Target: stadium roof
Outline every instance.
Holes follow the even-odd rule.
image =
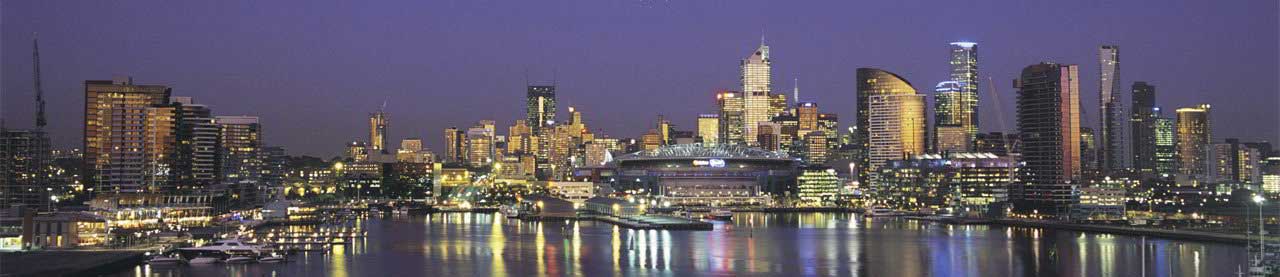
[[[663,146],[653,150],[642,151],[628,154],[615,158],[615,160],[633,160],[656,159],[689,158],[752,159],[789,159],[788,155],[783,152],[767,151],[762,149],[749,147],[738,145],[727,145],[705,146],[701,144],[677,144],[673,145]]]

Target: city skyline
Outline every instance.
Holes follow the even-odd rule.
[[[1212,24],[1156,37],[1089,25],[1089,13],[1072,13],[1079,28],[1024,38],[1018,29],[980,20],[967,27],[952,27],[928,20],[887,34],[888,39],[872,42],[856,38],[886,32],[858,26],[820,32],[807,30],[825,25],[781,21],[749,26],[711,26],[680,31],[670,23],[641,26],[613,23],[587,29],[617,27],[619,32],[639,36],[586,42],[592,46],[567,52],[563,45],[545,44],[536,35],[565,36],[557,31],[534,29],[512,43],[531,47],[506,52],[467,46],[492,40],[463,35],[469,28],[486,29],[542,21],[520,17],[489,25],[463,26],[473,20],[451,17],[444,35],[455,40],[429,45],[483,61],[453,70],[457,60],[430,55],[393,45],[408,41],[420,46],[423,41],[385,36],[416,29],[402,26],[418,21],[396,12],[387,22],[360,17],[392,11],[374,5],[362,13],[347,13],[327,6],[309,7],[298,13],[356,17],[354,22],[392,24],[383,36],[342,31],[338,26],[320,26],[336,33],[317,32],[325,43],[281,51],[282,44],[262,36],[303,26],[285,26],[260,32],[219,30],[210,36],[246,42],[234,44],[219,40],[187,45],[206,38],[185,37],[176,30],[145,25],[131,20],[91,20],[98,15],[76,14],[86,20],[51,20],[79,11],[57,8],[58,3],[5,3],[4,52],[2,113],[8,127],[25,128],[35,123],[30,59],[32,34],[39,32],[45,97],[54,149],[79,148],[83,82],[125,75],[135,77],[138,83],[171,86],[174,96],[192,96],[221,115],[256,115],[266,127],[264,144],[284,146],[292,153],[329,157],[339,155],[342,144],[358,138],[368,123],[366,115],[388,100],[386,111],[392,123],[386,141],[422,136],[428,149],[443,154],[439,130],[489,119],[504,127],[523,117],[525,85],[529,82],[556,81],[559,119],[571,105],[587,113],[587,124],[614,138],[640,138],[657,114],[663,114],[681,130],[694,130],[698,114],[715,112],[714,93],[719,90],[740,90],[738,60],[755,48],[762,32],[771,51],[774,80],[801,79],[806,101],[821,104],[823,111],[843,115],[842,127],[853,123],[856,67],[874,67],[902,74],[918,91],[929,92],[928,84],[948,77],[948,42],[973,41],[982,47],[979,84],[981,132],[1014,132],[1013,90],[1007,85],[1021,67],[1046,60],[1082,66],[1080,84],[1097,84],[1097,47],[1104,44],[1125,47],[1124,78],[1116,86],[1122,91],[1135,81],[1144,81],[1161,88],[1155,106],[1170,110],[1202,103],[1239,109],[1214,109],[1213,137],[1276,141],[1275,127],[1255,128],[1236,123],[1258,118],[1276,118],[1275,110],[1265,108],[1276,102],[1275,82],[1247,82],[1276,76],[1275,54],[1275,38],[1272,24],[1254,24],[1276,17],[1272,14],[1232,17],[1222,13],[1200,13],[1196,16],[1216,18]],[[622,14],[628,19],[666,19],[688,23],[694,19],[680,10],[710,8],[764,10],[759,5],[736,6],[684,3],[654,6],[634,3],[620,6],[587,6],[604,14]],[[1081,85],[1082,127],[1098,128],[1097,93],[1091,85]],[[1215,33],[1218,42],[1248,39],[1257,43],[1238,45],[1192,41],[1178,36],[1205,37],[1227,23],[1247,27]],[[1179,7],[1156,9],[1151,23],[1177,27],[1176,13],[1194,9]],[[536,26],[576,25],[608,19],[577,17],[561,13]],[[481,17],[502,14],[501,9],[520,9],[519,5],[495,7],[496,11],[456,3],[445,11],[478,13]],[[714,34],[715,44],[643,41]],[[832,23],[834,15],[799,6],[780,9],[783,14],[814,13],[815,19]],[[125,37],[95,37],[94,31],[107,26],[132,27]],[[100,8],[123,13],[137,3],[94,3],[82,9]],[[1114,12],[1092,7],[1101,18],[1138,8],[1121,6]],[[81,39],[102,40],[103,48],[77,48]],[[782,80],[771,87],[774,93],[784,93],[794,84]],[[308,67],[341,64],[354,65],[344,70],[321,70]],[[369,43],[350,45],[333,42],[349,36]],[[664,50],[634,55],[636,44]],[[1249,14],[1243,7],[1212,6],[1217,10]],[[242,57],[224,56],[246,50],[237,47],[259,48]],[[1233,91],[1242,97],[1217,97],[1216,91]],[[193,10],[176,3],[159,9]],[[203,24],[230,23],[209,16]],[[1215,48],[1214,55],[1184,55]],[[506,55],[525,55],[505,64]],[[816,40],[833,40],[837,43],[813,45]],[[234,10],[211,10],[211,16]],[[745,15],[767,18],[759,11]],[[301,107],[285,111],[275,106]]]

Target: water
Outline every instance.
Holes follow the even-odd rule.
[[[717,223],[715,231],[689,231],[631,230],[597,222],[526,222],[502,217],[497,214],[454,214],[395,216],[364,221],[369,237],[324,254],[317,252],[292,255],[292,261],[281,264],[216,265],[157,267],[142,265],[117,275],[124,276],[455,276],[624,276],[647,275],[674,276],[706,275],[977,276],[1230,276],[1247,260],[1244,246],[1100,234],[991,226],[953,226],[891,218],[864,218],[858,215],[821,213],[789,214],[738,213],[733,223]]]

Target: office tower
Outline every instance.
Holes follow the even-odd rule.
[[[495,160],[494,138],[495,140],[494,123],[492,120],[482,120],[475,125],[467,130],[465,134],[466,138],[466,152],[465,152],[467,164],[472,167],[481,167],[491,165]]]
[[[787,109],[787,98],[785,94],[778,93],[778,94],[771,93],[769,96],[769,109],[768,116],[771,117],[779,115],[785,113]]]
[[[825,164],[829,159],[830,153],[832,149],[831,144],[833,141],[828,140],[828,137],[824,131],[815,131],[807,133],[803,137],[806,148],[806,162],[811,165],[818,165]]]
[[[973,94],[965,92],[966,87],[965,83],[954,81],[945,81],[935,85],[934,104],[934,116],[933,147],[935,152],[953,152],[957,153],[968,152],[971,148],[971,142],[976,136],[976,128],[971,128],[977,120],[969,101]]]
[[[1125,106],[1126,100],[1121,89],[1118,46],[1110,45],[1099,46],[1100,82],[1099,92],[1100,110],[1099,158],[1100,164],[1099,169],[1106,173],[1131,170],[1133,157],[1131,152],[1130,131],[1130,117]]]
[[[258,116],[216,116],[215,121],[220,130],[220,142],[222,150],[222,183],[236,183],[242,181],[257,181],[262,164],[261,148],[262,150],[261,129]]]
[[[744,93],[733,91],[721,91],[716,94],[719,117],[719,133],[720,142],[726,144],[745,144],[744,134],[745,116],[744,110],[745,98]]]
[[[834,113],[818,113],[817,130],[822,131],[826,136],[830,146],[834,148],[839,146],[835,143],[840,140],[839,128],[838,115]]]
[[[946,109],[942,113],[947,121],[942,123],[944,127],[961,127],[966,135],[964,142],[966,150],[970,150],[979,128],[978,106],[979,98],[979,87],[980,83],[978,71],[978,59],[976,42],[951,42],[950,46],[951,58],[949,63],[951,67],[950,82],[954,82],[955,89],[949,92]],[[955,144],[956,139],[949,137],[951,144]],[[947,133],[954,133],[953,129]],[[935,104],[939,100],[935,98]]]
[[[279,188],[284,185],[284,179],[289,169],[289,159],[283,147],[275,146],[266,146],[262,148],[263,164],[261,174],[261,181],[270,187]]]
[[[527,116],[526,121],[534,134],[540,134],[543,129],[554,124],[556,111],[556,100],[555,96],[556,86],[527,86],[527,108],[526,106]]]
[[[1177,121],[1176,134],[1177,138],[1176,142],[1178,162],[1178,173],[1190,177],[1203,175],[1203,158],[1205,154],[1205,145],[1212,141],[1210,120],[1209,115],[1210,107],[1207,103],[1191,107],[1180,108],[1176,110]]]
[[[803,137],[797,135],[800,129],[799,118],[791,112],[788,112],[772,117],[771,122],[777,124],[780,129],[778,138],[779,150],[788,152],[790,154],[797,157],[803,157],[804,150],[801,144],[803,144]],[[816,126],[816,117],[815,124]]]
[[[1144,176],[1156,176],[1156,150],[1155,121],[1159,114],[1159,110],[1155,105],[1155,87],[1145,82],[1134,82],[1131,89],[1131,100],[1132,114],[1130,122],[1131,139],[1133,169]]]
[[[50,141],[46,134],[38,128],[29,130],[7,129],[0,125],[0,208],[7,208],[17,204],[36,209],[46,209],[49,203],[51,190],[54,184],[50,182],[48,169],[52,162],[49,149]]]
[[[1022,70],[1020,78],[1014,81],[1018,90],[1017,103],[1017,119],[1022,145],[1021,150],[1023,166],[1020,171],[1022,185],[1013,196],[1016,208],[1022,211],[1036,211],[1047,214],[1061,212],[1074,202],[1073,191],[1081,179],[1082,170],[1081,159],[1081,125],[1080,121],[1078,67],[1074,65],[1063,65],[1048,62],[1028,66]]]
[[[172,171],[177,189],[186,191],[217,183],[220,173],[220,153],[219,128],[214,122],[211,110],[206,105],[194,103],[192,97],[172,97],[172,102],[179,108],[180,118],[178,133],[178,145],[176,163]]]
[[[354,162],[364,162],[369,160],[369,156],[368,147],[366,143],[362,141],[352,141],[347,144],[345,153],[347,158]]]
[[[781,127],[779,124],[772,122],[767,121],[763,122],[758,122],[756,127],[758,131],[757,134],[757,145],[762,149],[769,151],[775,151],[779,150],[781,131]]]
[[[371,154],[376,153],[387,154],[387,139],[386,135],[387,121],[386,113],[382,110],[378,111],[370,114],[369,120],[370,134],[369,133],[370,150]]]
[[[143,192],[146,176],[144,169],[153,167],[146,152],[150,143],[146,139],[146,130],[140,127],[147,123],[148,108],[168,104],[172,89],[161,85],[135,85],[131,78],[124,77],[111,80],[85,80],[85,104],[83,137],[84,151],[84,185],[95,187],[95,192],[102,193],[129,192]]]
[[[841,183],[834,169],[822,166],[810,166],[801,168],[801,172],[797,179],[797,196],[801,201],[826,204],[833,204],[837,202],[836,198],[841,186]]]
[[[719,135],[720,119],[718,114],[700,114],[697,121],[698,129],[698,136],[704,145],[713,146],[719,142]]]
[[[1099,167],[1100,163],[1098,154],[1102,154],[1098,149],[1098,139],[1096,133],[1092,128],[1082,127],[1080,131],[1080,145],[1081,143],[1080,155],[1082,175],[1086,179],[1092,180],[1095,177],[1101,176],[1101,171]]]
[[[672,130],[670,121],[666,120],[662,115],[659,115],[657,120],[656,127],[660,136],[660,139],[663,145],[673,144],[672,137]]]
[[[862,169],[859,173],[859,182],[865,184],[869,173],[875,172],[876,166],[872,166],[872,156],[876,156],[877,164],[883,164],[885,160],[902,158],[901,152],[910,151],[921,154],[924,148],[916,149],[915,124],[925,124],[923,117],[915,118],[915,111],[923,112],[923,107],[915,108],[915,98],[920,98],[911,84],[903,78],[891,72],[873,68],[858,68],[856,73],[857,77],[857,101],[855,146],[866,153],[857,164]],[[886,95],[906,95],[910,97],[897,98],[891,97],[881,98],[881,115],[886,120],[895,120],[878,122],[881,134],[877,137],[883,144],[872,150],[871,105],[873,97]],[[918,141],[923,146],[924,140],[922,136]],[[887,129],[896,123],[895,129]],[[894,107],[895,104],[902,104],[902,107]],[[903,109],[900,114],[895,108]],[[895,144],[900,147],[888,148]],[[918,133],[923,136],[923,129]]]
[[[798,126],[797,130],[795,134],[798,137],[804,137],[809,132],[818,131],[818,117],[819,113],[817,104],[810,102],[803,102],[801,103],[797,103],[796,108],[796,114]]]
[[[761,45],[748,57],[740,62],[742,92],[744,96],[744,108],[743,116],[744,120],[743,137],[747,145],[756,145],[757,133],[756,127],[759,122],[770,121],[771,63],[769,49],[762,41]]]
[[[868,154],[869,162],[866,167],[874,176],[887,161],[905,159],[915,155],[925,154],[926,148],[925,127],[925,96],[917,94],[882,94],[868,97],[869,143]]]
[[[464,162],[465,144],[466,146],[465,136],[464,132],[455,127],[450,127],[445,129],[444,134],[445,143],[444,160],[447,163],[460,163]]]
[[[1162,177],[1171,177],[1178,173],[1178,157],[1177,153],[1178,149],[1176,144],[1177,140],[1175,122],[1173,119],[1162,117],[1157,114],[1153,121],[1154,152],[1155,174]]]
[[[144,123],[142,126],[144,143],[140,144],[144,149],[146,166],[142,168],[145,191],[156,192],[170,192],[174,190],[175,178],[174,171],[179,165],[181,154],[179,150],[179,128],[181,112],[176,104],[165,104],[167,105],[149,107],[145,109]]]

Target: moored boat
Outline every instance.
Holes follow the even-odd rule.
[[[726,209],[714,209],[708,213],[705,217],[706,219],[717,220],[731,220],[733,215],[732,212]]]

